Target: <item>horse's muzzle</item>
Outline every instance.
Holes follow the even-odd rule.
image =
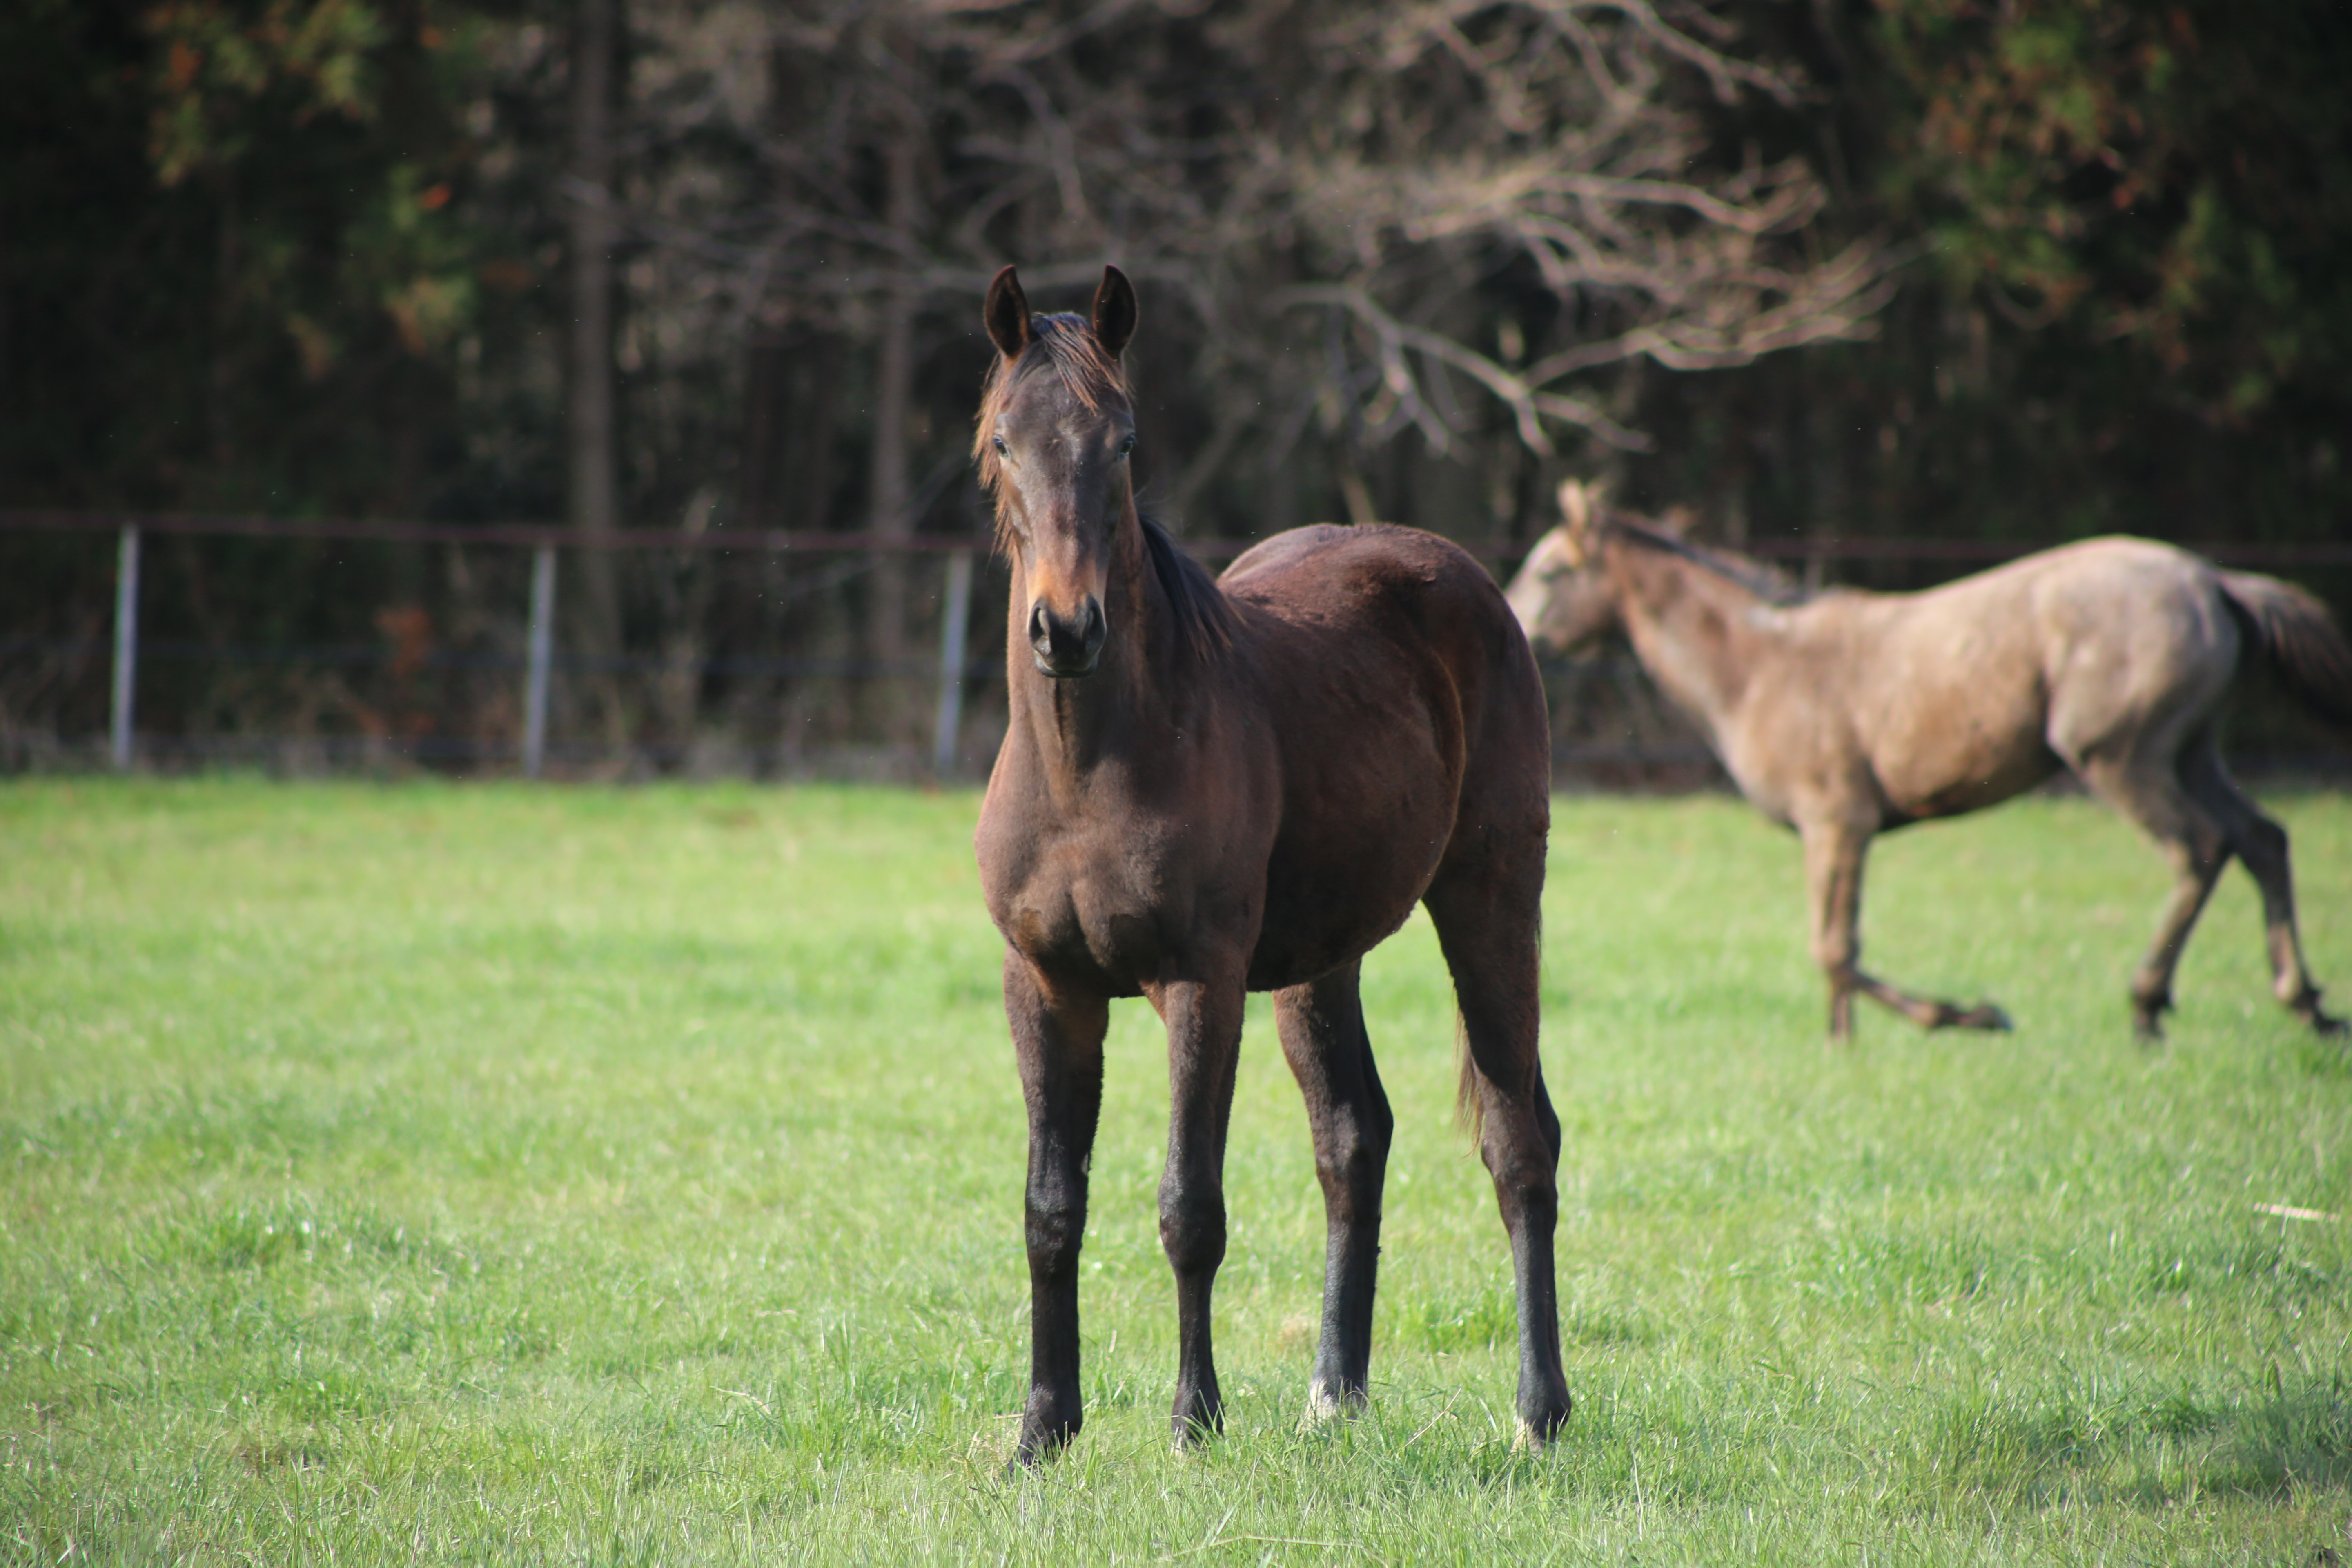
[[[1041,673],[1055,679],[1072,679],[1088,676],[1096,668],[1107,634],[1107,623],[1100,603],[1091,593],[1081,598],[1074,616],[1067,618],[1055,615],[1042,599],[1034,603],[1027,625],[1034,665]]]

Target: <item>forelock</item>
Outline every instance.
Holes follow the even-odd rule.
[[[1023,385],[1050,371],[1089,412],[1098,411],[1108,399],[1132,404],[1122,365],[1105,353],[1088,321],[1078,314],[1066,312],[1032,316],[1030,342],[1017,358],[996,357],[987,376],[976,422],[973,447],[982,486],[995,497],[999,548],[1007,544],[1007,500],[1000,485],[1001,468],[991,439],[996,424]]]

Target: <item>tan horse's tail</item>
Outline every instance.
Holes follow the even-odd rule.
[[[2324,601],[2296,585],[2265,575],[2223,572],[2217,574],[2225,596],[2290,691],[2318,713],[2338,724],[2352,727],[2352,649]]]

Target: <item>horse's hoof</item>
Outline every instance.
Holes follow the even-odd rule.
[[[1083,1411],[1073,1402],[1066,1411],[1050,1394],[1034,1394],[1029,1408],[1024,1412],[1015,1449],[1007,1468],[1016,1474],[1035,1468],[1056,1455],[1076,1437],[1083,1425]]]
[[[1198,1447],[1221,1435],[1223,1427],[1222,1401],[1213,1394],[1188,1397],[1180,1394],[1171,1412],[1171,1427],[1174,1445],[1179,1451]]]
[[[2162,1044],[2165,1038],[2160,1014],[2156,1011],[2135,1009],[2133,1023],[2133,1033],[2136,1041],[2144,1046],[2154,1046]]]
[[[1531,1411],[1522,1405],[1514,1442],[1515,1450],[1539,1451],[1549,1447],[1565,1426],[1573,1409],[1572,1398],[1562,1386],[1543,1398],[1537,1408]]]
[[[1363,1390],[1338,1387],[1319,1383],[1311,1384],[1300,1426],[1302,1433],[1326,1428],[1354,1418],[1363,1414],[1369,1406],[1368,1395]]]
[[[1007,1474],[1015,1477],[1034,1472],[1059,1456],[1069,1445],[1070,1436],[1032,1438],[1025,1431],[1006,1465]]]
[[[2341,1037],[2347,1032],[2345,1019],[2326,1014],[2315,1007],[2307,1016],[2307,1020],[2316,1036],[2328,1038]]]
[[[1977,1030],[2002,1032],[2012,1032],[2014,1027],[2012,1020],[2001,1007],[1986,1001],[1962,1014],[1958,1021],[1958,1026]]]
[[[1515,1452],[1539,1454],[1549,1449],[1565,1426],[1567,1413],[1563,1411],[1560,1415],[1541,1423],[1532,1422],[1522,1416],[1516,1424],[1513,1448]]]

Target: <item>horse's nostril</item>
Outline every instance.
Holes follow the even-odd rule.
[[[1050,625],[1043,601],[1034,603],[1028,624],[1028,634],[1031,643],[1041,649],[1048,646],[1050,639]]]

